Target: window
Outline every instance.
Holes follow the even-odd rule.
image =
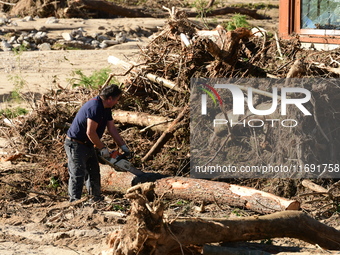
[[[327,29],[325,30],[331,29],[331,30],[335,29],[340,30],[340,0],[301,0],[301,19],[300,23],[301,25],[300,29]]]
[[[340,0],[280,0],[279,4],[279,33],[281,38],[287,39],[298,36],[301,42],[306,43],[316,43],[333,45],[335,47],[339,47],[340,43]]]

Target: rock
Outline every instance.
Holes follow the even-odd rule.
[[[47,27],[46,26],[42,26],[40,27],[35,28],[39,31],[46,32],[47,32]]]
[[[47,19],[45,23],[48,24],[58,23],[60,21],[55,17],[51,17]]]
[[[100,42],[96,40],[92,40],[91,43],[91,45],[95,47],[99,47],[100,43]]]
[[[28,36],[28,33],[24,31],[24,32],[21,33],[17,39],[17,42],[22,43],[23,39],[24,40],[26,39],[24,38]]]
[[[139,33],[141,31],[141,27],[138,25],[132,25],[130,28],[131,31],[137,33]]]
[[[25,40],[23,40],[21,44],[27,49],[28,49],[32,48],[31,44],[29,44],[31,43]]]
[[[104,26],[100,26],[99,25],[98,30],[105,30],[105,27]]]
[[[36,33],[37,32],[32,31],[26,36],[28,37],[24,39],[33,39]]]
[[[98,35],[96,39],[101,42],[105,40],[110,40],[110,38],[104,35]]]
[[[73,39],[73,38],[70,33],[62,33],[62,36],[64,40],[68,41],[72,41]]]
[[[105,32],[105,36],[106,35],[110,37],[116,36],[115,35],[115,34],[112,30],[108,30],[110,31]]]
[[[0,18],[0,26],[5,25],[7,22],[8,24],[8,19],[4,18]]]
[[[23,22],[34,21],[34,20],[31,16],[27,16],[22,19]]]
[[[45,32],[37,32],[34,36],[33,38],[36,43],[42,43],[47,37],[47,33]]]
[[[126,37],[124,33],[122,32],[118,33],[116,36],[116,40],[118,43],[122,43],[126,42]]]
[[[16,36],[12,36],[8,42],[10,44],[12,44],[17,43],[16,38]]]
[[[158,32],[158,30],[157,26],[156,26],[152,24],[144,24],[143,26],[143,30],[144,29],[150,32]]]
[[[10,44],[5,40],[3,40],[1,44],[3,51],[11,51],[12,47],[13,48],[11,44]]]
[[[110,46],[115,45],[120,43],[115,40],[105,40],[101,42],[104,43],[108,46]]]
[[[109,46],[105,43],[103,42],[101,43],[100,43],[99,47],[103,49],[108,47]]]
[[[11,44],[13,50],[14,49],[16,51],[20,51],[21,45],[22,44],[15,43],[13,44]]]
[[[74,29],[76,30],[72,30],[71,35],[74,39],[75,38],[83,37],[83,34],[82,29]]]
[[[43,43],[39,45],[38,44],[38,49],[41,51],[47,51],[51,50],[51,45],[48,43]]]

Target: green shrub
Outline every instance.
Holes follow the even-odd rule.
[[[110,68],[105,68],[97,71],[94,71],[91,75],[87,76],[84,74],[82,70],[77,70],[72,72],[72,75],[76,77],[70,79],[73,88],[74,87],[81,87],[97,89],[104,84],[110,72]]]
[[[235,28],[243,27],[248,28],[250,26],[246,19],[246,16],[244,15],[239,14],[235,14],[228,23],[227,22],[226,29],[229,31],[237,29]]]
[[[20,107],[15,107],[17,108],[11,108],[1,109],[0,111],[0,115],[2,115],[6,117],[12,119],[10,118],[14,118],[18,116],[27,114],[28,112],[28,110],[24,108]]]

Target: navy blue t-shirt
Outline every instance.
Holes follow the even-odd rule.
[[[89,118],[99,124],[96,131],[100,139],[101,138],[105,130],[108,121],[113,120],[110,108],[104,108],[102,100],[98,95],[97,97],[93,98],[84,104],[76,115],[67,133],[67,136],[84,142],[89,140],[89,139],[86,133],[87,127],[87,119]]]

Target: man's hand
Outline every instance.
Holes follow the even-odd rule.
[[[122,145],[121,148],[127,158],[128,157],[131,155],[131,152],[127,146],[128,145]]]
[[[100,155],[105,158],[106,158],[110,157],[110,153],[107,147],[105,147],[100,150],[99,151]]]

